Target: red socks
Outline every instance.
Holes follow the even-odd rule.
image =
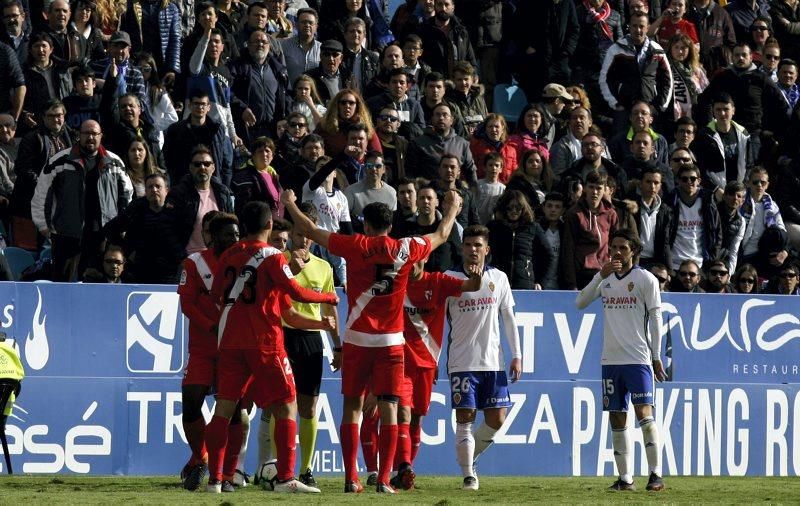
[[[375,415],[369,418],[365,415],[362,420],[360,432],[360,436],[362,451],[364,458],[366,468],[368,472],[374,472],[378,471],[378,427],[380,420],[380,416],[377,409]]]
[[[399,470],[401,464],[406,463],[411,464],[411,452],[412,444],[410,436],[409,423],[397,424],[398,429],[396,453],[394,460],[394,469]]]
[[[274,435],[277,454],[278,473],[277,477],[279,481],[284,481],[294,477],[294,473],[296,454],[296,422],[292,419],[279,419],[275,421],[275,431]],[[241,438],[239,442],[241,444]]]
[[[207,448],[209,463],[208,461],[209,477],[210,480],[222,480],[222,468],[224,455],[228,437],[228,430],[229,420],[223,417],[218,416],[214,416],[208,425],[205,432],[205,443]]]
[[[379,466],[378,483],[389,484],[390,474],[394,459],[398,436],[398,425],[381,425],[379,437]]]
[[[184,432],[189,446],[192,452],[192,459],[190,462],[193,466],[202,462],[206,459],[205,432],[206,426],[204,418],[202,416],[193,422],[183,424]]]
[[[346,424],[342,423],[340,427],[341,444],[342,448],[345,471],[345,481],[358,481],[357,456],[359,432],[358,424]]]
[[[224,479],[232,479],[235,472],[238,461],[239,453],[242,445],[243,435],[243,425],[240,423],[228,425],[228,438],[225,449],[223,468],[222,471]]]
[[[412,465],[419,451],[421,443],[421,425],[410,426],[411,455],[410,459],[411,458],[410,462]]]

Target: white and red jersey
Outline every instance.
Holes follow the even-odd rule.
[[[405,357],[406,363],[413,363],[419,368],[433,368],[437,366],[442,346],[447,297],[457,297],[461,295],[463,280],[438,272],[425,272],[420,280],[410,280],[404,302],[404,317]]]
[[[189,320],[189,343],[188,347],[190,355],[217,356],[217,337],[214,332],[219,311],[211,297],[211,289],[218,260],[212,249],[206,249],[189,255],[183,262],[183,269],[177,291],[180,297],[182,311]]]
[[[240,241],[223,253],[219,260],[212,288],[212,299],[222,307],[219,323],[219,349],[258,349],[277,352],[283,350],[283,334],[281,326],[281,311],[284,306],[284,293],[297,301],[328,303],[335,303],[335,293],[318,293],[300,286],[295,280],[282,252],[261,241]]]
[[[409,275],[414,263],[428,256],[431,251],[431,242],[425,237],[410,237],[395,239],[385,236],[372,236],[331,234],[328,246],[330,252],[346,259],[348,266],[347,296],[349,305],[344,342],[366,347],[384,347],[404,344],[403,331],[403,304]]]

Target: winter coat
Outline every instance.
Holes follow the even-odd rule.
[[[605,200],[601,200],[599,211],[596,213],[589,211],[583,198],[564,215],[565,224],[561,238],[561,266],[565,289],[577,289],[577,275],[581,272],[600,270],[604,264],[610,261],[609,247],[610,241],[610,234],[618,228],[618,219],[617,214],[612,205]]]
[[[504,272],[508,277],[512,289],[533,289],[535,284],[541,279],[547,271],[551,262],[556,261],[546,240],[542,227],[536,222],[521,224],[513,229],[506,220],[497,219],[491,221],[486,225],[489,230],[489,242],[491,253],[490,264]]]
[[[620,106],[628,110],[636,100],[643,100],[651,104],[659,111],[664,111],[670,102],[673,86],[672,75],[667,57],[662,47],[652,40],[648,39],[649,46],[646,51],[643,67],[638,64],[636,58],[636,50],[629,37],[623,37],[608,49],[600,72],[599,83],[604,99],[613,110]]]

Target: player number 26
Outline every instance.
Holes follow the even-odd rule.
[[[603,382],[604,395],[610,395],[614,394],[615,389],[614,386],[613,379],[604,379]]]
[[[456,376],[451,379],[452,392],[456,392],[467,393],[470,391],[470,381],[468,377],[461,378],[461,377]]]

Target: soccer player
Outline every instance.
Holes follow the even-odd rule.
[[[178,288],[182,310],[189,320],[189,359],[185,368],[182,386],[182,419],[184,431],[193,455],[182,473],[185,490],[193,491],[198,488],[207,471],[207,454],[204,440],[205,434],[205,421],[202,414],[202,405],[214,382],[218,352],[216,332],[218,323],[212,316],[218,312],[210,296],[213,277],[219,256],[239,239],[238,218],[234,215],[215,212],[216,216],[207,223],[210,239],[208,249],[194,253],[184,260],[183,270]],[[231,424],[230,433],[241,431],[240,417],[238,412]]]
[[[447,297],[458,297],[464,293],[479,290],[481,285],[482,271],[477,265],[465,265],[466,281],[440,272],[424,272],[425,259],[414,264],[404,303],[404,372],[403,391],[399,401],[398,418],[398,441],[394,467],[398,471],[391,484],[395,488],[411,489],[414,485],[415,474],[413,470],[413,463],[420,446],[421,434],[421,419],[428,413],[433,385],[436,379],[438,361],[442,345]]]
[[[509,376],[513,383],[521,377],[521,356],[519,335],[513,312],[514,300],[506,274],[484,263],[490,251],[488,243],[489,230],[480,224],[466,227],[463,234],[462,249],[465,270],[447,271],[446,274],[463,280],[467,278],[467,270],[476,267],[482,274],[480,290],[448,298],[447,312],[450,328],[447,366],[450,380],[452,405],[456,412],[456,456],[463,475],[462,490],[478,490],[479,484],[474,467],[475,460],[493,443],[493,438],[504,422],[507,410],[511,405],[500,335],[499,322],[502,317],[507,342],[512,356],[509,367]],[[483,411],[484,422],[473,432],[472,427],[476,420],[477,410]]]
[[[604,410],[609,411],[609,419],[612,430],[612,444],[619,477],[609,488],[616,491],[635,490],[630,461],[630,443],[626,427],[628,404],[632,398],[635,413],[641,428],[650,472],[647,490],[659,491],[664,488],[660,463],[660,446],[657,429],[653,416],[654,380],[664,381],[666,376],[660,357],[662,328],[660,291],[654,275],[635,264],[643,245],[637,234],[628,229],[621,229],[611,234],[611,261],[606,263],[576,298],[577,307],[584,310],[594,299],[601,298],[604,317],[604,337],[601,361]]]
[[[336,293],[318,293],[300,286],[294,279],[283,254],[278,250],[268,245],[272,223],[272,213],[266,203],[255,201],[247,204],[241,212],[241,222],[247,233],[246,238],[227,250],[220,258],[212,289],[212,298],[222,309],[219,321],[218,397],[213,418],[206,429],[206,443],[209,454],[209,481],[206,491],[220,493],[223,478],[221,465],[228,434],[228,425],[237,402],[251,380],[259,385],[253,399],[258,407],[271,409],[276,418],[275,437],[278,460],[278,472],[275,492],[320,492],[317,488],[307,486],[294,478],[296,418],[297,407],[292,369],[285,351],[280,323],[281,303],[284,292],[296,301],[338,304]]]
[[[365,235],[358,234],[347,236],[321,230],[297,208],[293,191],[287,190],[282,195],[282,201],[303,234],[348,262],[348,316],[342,349],[333,350],[341,355],[343,406],[342,424],[340,428],[345,469],[345,492],[361,492],[364,488],[358,480],[356,461],[359,437],[358,424],[367,387],[377,396],[381,420],[379,443],[379,473],[375,490],[382,493],[396,493],[388,482],[397,442],[397,408],[403,376],[403,302],[409,275],[415,262],[428,256],[432,250],[447,240],[460,207],[461,197],[455,192],[448,192],[446,199],[449,207],[439,228],[425,237],[389,238],[393,215],[391,209],[383,203],[371,203],[363,208]]]

